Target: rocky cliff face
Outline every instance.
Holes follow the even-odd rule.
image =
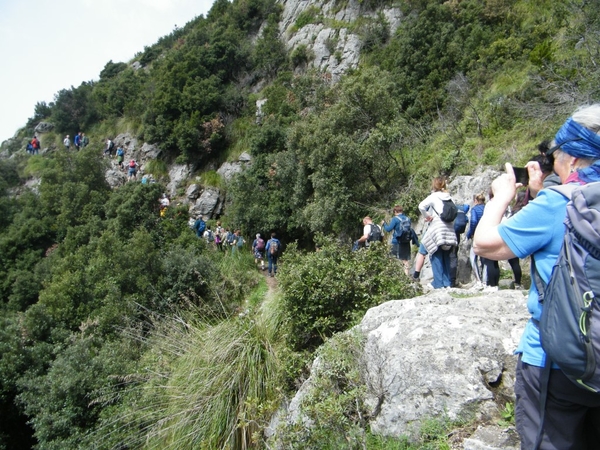
[[[283,0],[279,3],[284,7],[280,28],[281,37],[290,51],[305,45],[312,57],[308,65],[320,70],[333,81],[338,80],[343,73],[358,66],[361,47],[363,39],[357,31],[356,23],[359,18],[377,20],[380,13],[384,16],[390,34],[395,32],[402,18],[402,14],[398,8],[384,8],[380,10],[368,10],[356,0],[351,0],[340,7],[333,1],[311,0]],[[309,23],[296,30],[295,24],[300,15],[311,11],[319,11],[319,16]]]

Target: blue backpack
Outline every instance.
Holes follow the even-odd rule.
[[[407,243],[411,242],[412,238],[412,232],[411,219],[403,214],[398,216],[399,222],[396,232],[397,233],[396,238],[397,243]]]
[[[206,228],[206,223],[200,218],[196,220],[194,227],[196,229],[197,235],[202,235]]]
[[[465,232],[468,221],[467,213],[469,209],[468,205],[459,204],[461,205],[457,205],[457,215],[454,222],[454,228],[455,232],[461,234]]]

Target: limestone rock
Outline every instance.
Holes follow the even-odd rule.
[[[196,217],[199,215],[207,216],[209,218],[215,217],[216,215],[220,214],[220,191],[215,188],[206,188],[196,202],[189,210],[189,215],[192,217]]]
[[[115,167],[107,170],[105,177],[108,183],[111,188],[115,188],[121,186],[126,183],[128,179],[127,174]]]
[[[149,159],[157,159],[160,155],[162,151],[161,150],[158,146],[154,144],[144,143],[142,146],[141,151],[144,158]]]
[[[514,399],[514,374],[517,358],[513,355],[528,317],[525,293],[520,291],[502,291],[466,297],[470,292],[462,290],[436,290],[427,295],[411,299],[390,301],[369,310],[357,328],[367,337],[363,353],[363,378],[367,387],[367,404],[373,412],[380,411],[371,419],[370,426],[373,433],[391,436],[400,436],[415,431],[421,420],[437,417],[447,417],[452,420],[466,417],[486,421],[494,420],[499,414],[498,402]],[[311,388],[310,377],[291,401],[286,418],[279,419],[294,423],[305,421],[300,412],[302,402]],[[488,438],[472,437],[471,448],[498,448],[492,445],[488,447],[475,447],[477,442]],[[313,372],[327,361],[315,361]]]
[[[190,199],[191,200],[195,200],[199,197],[201,193],[201,189],[199,185],[194,183],[194,184],[189,185],[186,191],[186,198]]]
[[[136,137],[132,137],[130,133],[123,133],[116,136],[114,140],[116,146],[122,146],[125,152],[126,157],[131,154],[138,149],[138,141]],[[144,146],[142,146],[142,151],[144,154]],[[137,160],[138,158],[133,157]]]
[[[190,175],[190,169],[188,165],[172,165],[169,170],[169,181],[166,187],[169,195],[171,198],[177,194],[177,188],[187,180]]]
[[[471,437],[464,440],[463,446],[464,450],[517,450],[520,448],[518,436],[514,427],[505,428],[501,428],[497,426],[480,426]]]
[[[41,122],[34,128],[35,133],[39,133],[41,134],[49,132],[53,130],[55,126],[51,123],[47,122]]]
[[[233,162],[235,163],[228,162],[224,162],[221,166],[216,172],[227,181],[231,180],[235,175],[243,170],[243,163],[239,162]]]
[[[247,152],[244,152],[239,156],[238,161],[247,163],[250,162],[251,162],[252,158]]]

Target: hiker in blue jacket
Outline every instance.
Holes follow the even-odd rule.
[[[471,210],[471,215],[469,229],[466,236],[467,239],[473,239],[479,221],[483,214],[485,206],[485,197],[482,193],[474,196],[474,204]],[[482,280],[478,262],[478,255],[475,254],[474,247],[471,245],[470,254],[470,261],[473,273],[477,283],[481,283]]]
[[[405,274],[409,276],[411,257],[411,242],[415,245],[419,245],[418,238],[411,226],[411,221],[403,212],[403,207],[397,204],[393,209],[394,216],[388,225],[383,220],[381,225],[385,231],[389,233],[393,230],[391,245],[391,252],[392,256],[402,261],[404,268]]]
[[[268,259],[268,276],[273,277],[277,274],[277,262],[279,254],[281,250],[281,243],[276,237],[276,233],[271,233],[271,238],[267,242],[265,247],[265,251],[267,255]]]
[[[540,449],[595,449],[600,441],[600,394],[585,390],[569,380],[561,370],[553,366],[548,383],[545,416],[542,423],[540,407],[541,385],[546,356],[541,344],[537,324],[541,316],[542,308],[535,283],[531,283],[527,306],[533,318],[527,324],[516,352],[519,356],[515,384],[516,405],[515,410],[516,425],[523,449],[533,449],[540,443],[537,439],[539,432],[541,439]],[[506,260],[517,257],[522,258],[532,255],[538,272],[544,282],[548,282],[562,245],[565,232],[564,223],[568,199],[560,193],[550,189],[542,189],[542,172],[537,162],[530,162],[526,165],[529,176],[529,187],[534,198],[515,215],[501,222],[507,207],[515,196],[517,185],[511,164],[506,163],[506,172],[491,183],[494,196],[488,203],[476,229],[474,239],[475,254],[495,260]],[[600,181],[600,136],[596,133],[600,128],[600,103],[577,110],[559,130],[547,154],[553,157],[553,168],[563,184],[576,183],[582,185],[587,183]]]

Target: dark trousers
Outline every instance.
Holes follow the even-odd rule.
[[[520,266],[520,259],[517,257],[508,260],[514,275],[515,280],[515,284],[521,285],[522,274],[522,270]]]
[[[542,442],[540,450],[590,450],[597,449],[600,442],[600,394],[592,393],[575,385],[558,369],[553,369],[550,376]],[[530,365],[522,362],[520,357],[517,366],[515,385],[516,405],[515,411],[516,427],[521,439],[521,450],[532,450],[539,429],[540,415],[539,399],[540,395],[540,384],[543,368]]]
[[[486,258],[481,258],[482,263],[486,269],[487,275],[487,280],[486,284],[489,286],[498,286],[499,284],[500,273],[498,261],[491,260]]]
[[[277,272],[277,262],[278,256],[269,254],[268,257],[268,273],[271,274],[276,274]]]

